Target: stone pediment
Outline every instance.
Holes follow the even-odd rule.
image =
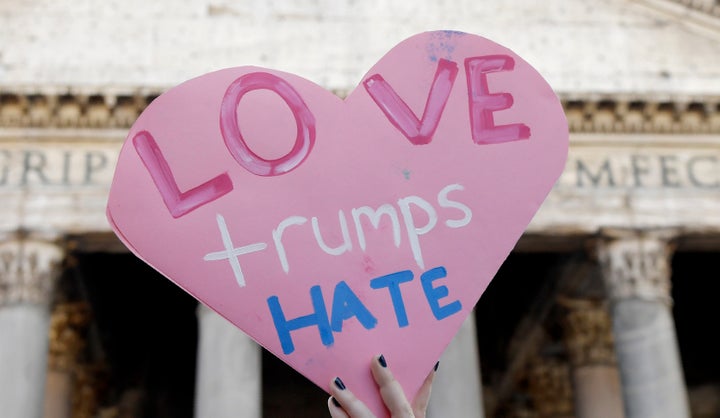
[[[698,12],[708,14],[708,15],[720,18],[720,2],[716,0],[664,0],[670,3],[674,3],[680,6],[682,6]]]
[[[640,95],[675,96],[720,95],[720,27],[715,0],[571,0],[482,2],[461,0],[451,2],[407,1],[388,2],[339,0],[334,2],[282,1],[273,3],[273,7],[249,7],[227,0],[201,1],[182,6],[169,0],[156,1],[151,8],[99,9],[94,4],[81,5],[65,0],[53,7],[0,5],[0,91],[28,85],[40,91],[44,86],[82,88],[98,95],[109,85],[160,90],[212,70],[239,65],[256,65],[294,72],[332,90],[349,91],[387,50],[412,34],[436,28],[449,28],[480,34],[509,47],[535,65],[557,91],[563,94],[612,94]]]
[[[537,32],[548,29],[550,34],[542,36],[551,56],[553,63],[548,63],[543,56],[534,56],[535,50],[527,57],[530,62],[538,63],[538,68],[549,80],[556,90],[565,95],[589,95],[593,94],[654,97],[656,101],[684,101],[695,95],[717,95],[720,90],[720,16],[716,2],[712,0],[616,0],[604,2],[579,1],[572,9],[583,7],[588,16],[583,17],[575,16],[576,21],[554,15],[564,11],[562,6],[550,12],[548,20],[556,24],[555,28],[537,28]],[[532,26],[526,34],[534,32]]]

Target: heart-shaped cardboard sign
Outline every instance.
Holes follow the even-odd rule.
[[[115,232],[136,255],[231,322],[323,389],[337,375],[379,416],[387,415],[370,376],[369,360],[381,352],[411,399],[535,214],[565,166],[569,135],[561,104],[548,84],[530,65],[508,49],[475,35],[446,31],[419,34],[399,44],[377,63],[345,101],[300,76],[257,67],[237,67],[206,74],[177,86],[154,100],[135,122],[121,151],[109,198],[108,217]]]

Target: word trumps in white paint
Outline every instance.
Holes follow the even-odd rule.
[[[379,229],[382,219],[387,218],[391,224],[393,242],[396,248],[400,248],[402,241],[403,224],[413,259],[421,269],[425,269],[420,237],[429,233],[438,225],[438,213],[432,203],[418,196],[407,196],[396,201],[399,212],[394,205],[388,203],[380,205],[376,210],[366,205],[350,210],[359,248],[363,253],[367,249],[366,232],[363,219],[367,219],[374,229]],[[237,281],[241,287],[245,287],[245,279],[238,259],[242,255],[265,250],[268,245],[264,242],[235,247],[224,219],[218,213],[217,222],[224,248],[223,250],[209,253],[204,256],[204,261],[213,261],[228,260]],[[293,215],[281,220],[271,233],[272,239],[282,270],[286,273],[290,273],[289,251],[294,253],[301,249],[287,247],[283,239],[289,233],[301,233],[300,228],[307,223],[308,217]],[[337,256],[353,250],[354,246],[345,211],[339,209],[338,218],[343,242],[332,248],[322,236],[318,217],[310,217],[311,229],[315,240],[319,248],[328,255]],[[462,217],[444,220],[444,224],[450,228],[460,228],[469,224],[472,218],[472,211],[467,205],[449,198],[449,192],[465,190],[461,184],[450,184],[441,189],[436,198],[437,205],[442,208],[454,209],[460,212]],[[423,225],[418,225],[416,217],[413,213],[414,209],[422,212],[428,221]]]
[[[240,287],[244,287],[245,283],[244,276],[238,258],[241,255],[264,250],[267,248],[267,244],[263,242],[235,248],[233,243],[223,215],[218,214],[216,218],[223,244],[225,248],[221,251],[206,254],[203,259],[206,261],[228,260],[232,269],[237,282]]]
[[[414,259],[420,268],[424,269],[424,262],[419,237],[428,233],[437,225],[438,215],[432,204],[423,198],[416,196],[408,196],[397,201],[406,230],[407,236]],[[373,227],[377,229],[383,216],[389,217],[393,227],[393,238],[395,246],[399,249],[401,242],[401,229],[397,212],[392,204],[383,204],[376,211],[368,206],[352,209],[352,214],[360,248],[365,251],[367,244],[365,238],[365,233],[360,216],[365,215],[370,221]],[[449,219],[444,222],[449,228],[458,228],[468,225],[472,218],[472,211],[467,205],[449,199],[448,194],[455,190],[465,190],[460,184],[451,184],[443,188],[437,195],[437,202],[440,207],[458,209],[464,216],[459,219]],[[349,251],[353,248],[344,213],[341,209],[338,213],[344,242],[338,247],[330,248],[325,244],[320,232],[317,217],[312,217],[313,233],[316,241],[321,249],[328,254],[337,256]],[[282,239],[285,232],[291,225],[303,225],[308,219],[298,216],[291,216],[282,221],[273,232],[273,239],[282,268],[288,274],[290,267],[285,246]],[[411,209],[412,205],[424,212],[428,219],[427,223],[421,226],[417,225]]]

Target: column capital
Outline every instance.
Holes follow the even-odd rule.
[[[566,314],[562,321],[565,341],[572,366],[577,367],[592,365],[612,365],[616,364],[610,316],[604,301],[560,297],[557,302],[566,309]]]
[[[62,247],[54,242],[22,237],[17,237],[0,241],[0,306],[19,303],[48,304],[55,281],[60,271],[60,265],[64,256],[64,251]]]
[[[624,299],[638,299],[671,303],[671,260],[674,249],[672,242],[674,235],[673,231],[664,230],[656,231],[636,231],[614,230],[604,232],[602,237],[597,240],[597,256],[602,272],[603,279],[609,299],[613,302]]]

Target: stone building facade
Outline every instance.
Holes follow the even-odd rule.
[[[129,127],[146,105],[170,86],[217,68],[253,64],[296,73],[344,96],[379,57],[400,40],[423,30],[449,28],[480,34],[509,47],[534,65],[556,90],[563,103],[571,132],[571,149],[564,174],[443,358],[429,412],[431,417],[720,417],[720,347],[711,332],[720,313],[717,301],[720,243],[720,4],[717,0],[473,1],[290,0],[234,2],[223,0],[78,2],[35,0],[0,3],[0,410],[6,417],[226,417],[324,416],[325,394],[256,346],[248,338],[127,253],[112,234],[105,218],[105,205],[117,155]]]

